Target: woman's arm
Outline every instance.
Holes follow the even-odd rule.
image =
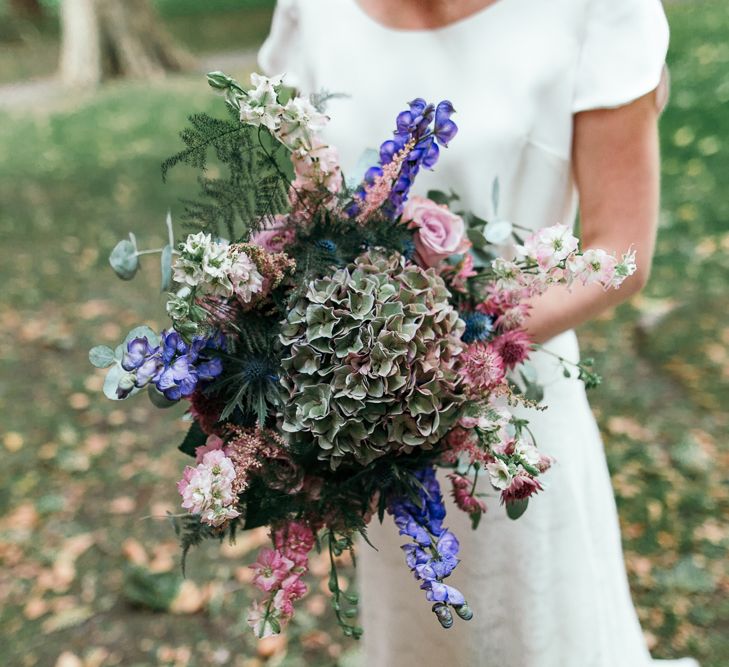
[[[651,93],[630,104],[616,109],[590,110],[574,115],[573,161],[575,178],[580,197],[580,223],[583,248],[597,247],[620,254],[631,246],[636,250],[637,272],[625,281],[620,289],[605,291],[599,286],[573,285],[569,298],[565,298],[565,287],[554,287],[536,301],[526,325],[535,342],[543,342],[564,331],[575,327],[626,300],[642,289],[648,279],[655,242],[659,205],[659,152],[657,130],[658,111],[655,93]]]

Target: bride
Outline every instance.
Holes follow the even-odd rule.
[[[569,300],[557,287],[535,303],[529,322],[530,333],[551,352],[574,361],[579,352],[573,328],[640,290],[648,276],[657,223],[659,158],[656,126],[665,93],[662,81],[669,32],[658,0],[279,0],[269,37],[260,53],[260,65],[270,74],[286,72],[288,82],[308,92],[324,89],[348,95],[332,100],[328,139],[339,148],[345,173],[353,171],[362,145],[376,146],[390,134],[398,111],[412,98],[450,99],[456,108],[460,133],[437,166],[438,189],[454,189],[465,207],[485,219],[494,219],[490,194],[494,177],[501,181],[499,216],[529,228],[574,221],[579,193],[582,244],[617,251],[636,248],[639,271],[621,290],[605,292],[600,287],[575,287]],[[554,357],[542,351],[534,357],[549,410],[527,414],[542,449],[558,462],[546,478],[548,491],[535,498],[525,516],[512,523],[494,499],[478,530],[472,532],[465,514],[453,510],[449,525],[462,540],[463,560],[454,577],[454,585],[469,589],[474,619],[445,631],[437,626],[415,583],[407,575],[396,529],[372,523],[369,537],[379,550],[361,549],[360,562],[365,664],[369,667],[489,666],[510,667],[648,667],[651,662],[631,599],[623,561],[617,514],[602,444],[581,383],[564,378]],[[423,193],[436,182],[423,173],[417,182]],[[670,663],[687,667],[697,663],[687,659]]]

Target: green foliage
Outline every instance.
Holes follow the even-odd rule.
[[[211,233],[218,237],[226,235],[229,240],[244,241],[268,219],[288,208],[288,190],[293,173],[287,150],[271,137],[267,130],[240,123],[235,108],[228,107],[229,119],[216,118],[206,113],[195,114],[189,117],[190,126],[182,131],[180,136],[186,148],[163,162],[162,173],[164,179],[172,167],[182,163],[205,173],[211,153],[226,174],[219,178],[204,174],[199,177],[200,198],[193,200],[183,200],[186,206],[183,218],[191,227]]]
[[[192,457],[195,457],[195,449],[200,446],[204,445],[207,437],[197,421],[193,421],[182,443],[177,447],[180,451]]]

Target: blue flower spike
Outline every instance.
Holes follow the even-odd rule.
[[[409,497],[392,499],[388,505],[388,512],[392,515],[401,535],[411,538],[412,542],[402,546],[408,566],[420,583],[420,588],[426,592],[426,599],[434,603],[432,609],[443,628],[450,628],[454,621],[451,607],[462,620],[471,620],[473,614],[464,597],[459,590],[443,582],[454,570],[458,564],[459,542],[455,535],[442,525],[446,512],[434,466],[430,466],[416,472],[415,477],[420,483],[417,493],[418,503]]]

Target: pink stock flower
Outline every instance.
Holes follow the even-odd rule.
[[[520,250],[526,257],[536,262],[541,269],[547,271],[553,268],[566,259],[577,250],[579,243],[569,227],[560,224],[545,227],[536,231],[527,238]]]
[[[492,340],[493,347],[501,358],[506,369],[510,370],[527,359],[531,353],[532,343],[528,335],[524,330],[515,329],[504,333]]]
[[[253,584],[265,592],[269,592],[275,588],[287,578],[294,567],[294,563],[283,555],[280,551],[269,548],[263,548],[259,553],[256,562],[249,567],[256,573],[253,579]]]
[[[314,533],[310,527],[304,523],[292,521],[279,528],[273,532],[272,537],[275,548],[283,553],[299,567],[306,567],[308,562],[308,555],[315,543],[315,537]]]
[[[336,148],[325,144],[320,139],[314,139],[312,149],[307,151],[295,151],[292,155],[292,160],[296,177],[293,184],[295,188],[310,191],[323,187],[331,193],[337,193],[341,189],[342,181],[342,175],[339,163],[339,156]]]
[[[533,477],[525,473],[519,473],[512,478],[508,487],[502,490],[501,495],[501,503],[503,504],[526,499],[544,489],[539,481]]]
[[[248,623],[258,634],[262,633],[276,634],[270,619],[275,619],[277,626],[282,627],[290,620],[294,613],[293,603],[301,598],[307,593],[308,589],[302,578],[308,569],[308,554],[315,544],[314,530],[305,523],[292,521],[273,530],[271,536],[275,548],[265,548],[260,551],[256,563],[250,566],[256,573],[253,582],[258,588],[269,594],[267,599],[253,605],[248,616]]]
[[[601,249],[586,249],[582,255],[577,255],[570,259],[569,266],[573,278],[579,280],[583,285],[587,285],[599,283],[607,288],[611,283],[615,275],[615,269],[617,265],[617,259],[612,255]]]
[[[202,463],[205,455],[209,452],[219,450],[224,450],[224,441],[218,436],[214,434],[210,434],[206,440],[205,444],[195,448],[196,463],[198,464]]]
[[[272,253],[282,252],[287,245],[292,242],[295,236],[295,231],[293,226],[289,225],[287,216],[283,215],[276,215],[270,220],[257,232],[251,235],[250,243],[257,245]]]
[[[178,490],[183,498],[182,507],[192,513],[200,515],[201,522],[214,526],[220,526],[230,519],[237,517],[240,513],[234,506],[237,500],[237,495],[233,489],[236,474],[232,461],[219,449],[215,449],[204,454],[200,463],[194,468],[188,466],[183,473],[183,477],[177,485]]]
[[[470,393],[475,395],[488,393],[503,381],[505,376],[505,365],[499,353],[491,343],[478,342],[467,346],[459,357],[460,362],[459,371],[465,381]]]
[[[403,211],[402,220],[409,223],[409,227],[417,229],[414,239],[417,254],[421,264],[426,267],[434,267],[449,256],[465,252],[471,245],[465,234],[465,225],[461,217],[451,212],[447,206],[437,204],[431,200],[423,197],[414,196],[407,202]]]
[[[457,506],[463,511],[469,514],[485,513],[488,510],[484,501],[471,494],[472,483],[464,476],[457,474],[450,474],[448,476],[452,483],[452,495]]]

